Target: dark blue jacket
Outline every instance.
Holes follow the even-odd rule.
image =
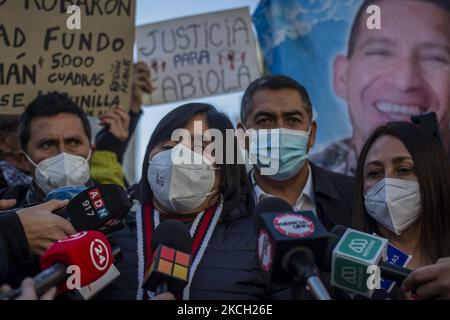
[[[190,299],[207,299],[244,300],[265,299],[267,289],[261,273],[257,264],[255,252],[256,237],[252,219],[244,212],[240,217],[227,221],[222,221],[218,223],[192,281],[190,291]],[[111,243],[119,246],[124,254],[124,260],[117,266],[122,275],[99,295],[99,299],[123,299],[132,300],[136,299],[138,280],[138,263],[136,230],[132,213],[128,218],[127,228],[115,233],[110,239]]]

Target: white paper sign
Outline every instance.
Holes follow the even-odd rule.
[[[156,89],[151,95],[150,104],[158,104],[240,91],[244,91],[249,84],[260,76],[257,60],[255,40],[248,8],[235,9],[187,17],[138,27],[136,31],[139,60],[144,61],[151,68],[152,82]]]

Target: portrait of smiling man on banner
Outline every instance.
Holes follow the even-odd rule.
[[[389,121],[410,121],[411,116],[427,112],[436,112],[446,146],[450,141],[449,121],[450,115],[450,2],[441,0],[396,0],[392,1],[380,0],[378,1],[364,1],[353,23],[346,55],[341,54],[336,57],[333,64],[333,88],[336,94],[347,103],[353,130],[352,136],[329,145],[326,149],[313,158],[317,163],[331,170],[353,175],[356,164],[356,158],[365,140],[374,128]],[[381,29],[369,30],[365,19],[368,6],[375,4],[379,6],[381,15]]]

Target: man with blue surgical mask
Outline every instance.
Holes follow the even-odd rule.
[[[353,198],[353,178],[323,170],[309,161],[309,154],[315,142],[317,125],[313,118],[313,111],[311,102],[306,89],[293,79],[285,76],[273,76],[269,75],[258,79],[249,85],[242,99],[241,108],[241,121],[237,128],[247,130],[249,138],[246,148],[249,152],[249,158],[253,167],[249,174],[254,186],[256,201],[269,196],[274,196],[282,198],[288,201],[296,211],[305,210],[310,210],[314,212],[328,230],[339,224],[349,226],[351,222],[351,217]]]

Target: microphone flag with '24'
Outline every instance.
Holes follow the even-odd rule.
[[[324,253],[328,242],[328,233],[312,211],[305,211],[295,212],[287,202],[273,196],[260,200],[255,209],[254,216],[257,232],[257,258],[261,269],[266,275],[269,282],[291,282],[296,275],[302,286],[307,287],[316,299],[330,299],[329,295],[318,277],[319,273],[316,265],[322,265]]]
[[[67,219],[69,220],[77,231],[94,230],[98,230],[107,233],[115,228],[129,212],[132,205],[131,201],[126,192],[121,186],[112,184],[105,184],[84,190],[71,200],[65,209]]]
[[[68,287],[67,279],[71,276],[71,272],[79,272],[76,276],[77,284],[80,288],[91,284],[99,279],[107,273],[111,267],[114,259],[113,252],[108,241],[103,233],[96,231],[84,231],[77,234],[70,236],[65,239],[55,242],[41,257],[40,264],[43,271],[33,278],[34,283],[38,297],[43,294],[52,287],[58,285],[59,292],[67,291],[74,288]],[[21,293],[20,288],[11,291],[0,297],[0,300],[17,298]],[[69,271],[69,267],[75,268]]]

